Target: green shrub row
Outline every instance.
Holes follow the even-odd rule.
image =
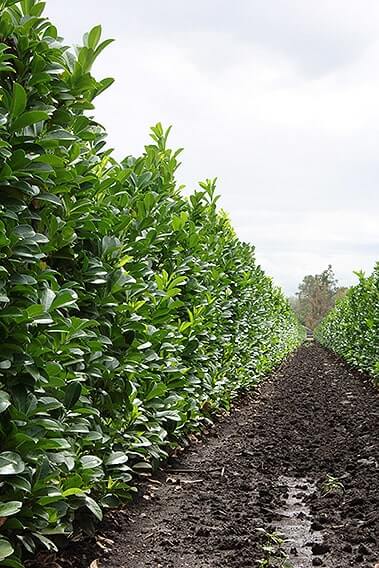
[[[316,339],[323,345],[329,348],[358,368],[371,374],[379,380],[379,262],[371,276],[366,277],[361,273],[357,273],[360,282],[348,291],[345,297],[337,303],[336,307],[327,314],[315,331]]]
[[[228,408],[232,397],[276,366],[302,340],[302,332],[283,296],[255,262],[252,246],[239,242],[225,214],[216,210],[215,181],[207,181],[188,198],[183,197],[175,180],[179,152],[167,149],[167,135],[159,124],[152,129],[152,140],[141,157],[115,162],[105,144],[105,130],[89,116],[94,98],[112,83],[111,79],[96,81],[90,73],[92,63],[109,41],[101,41],[101,27],[96,27],[84,37],[84,45],[73,52],[62,46],[55,27],[42,16],[44,3],[32,0],[0,0],[0,443],[0,565],[18,568],[25,551],[30,555],[41,545],[51,548],[73,529],[73,521],[90,530],[93,519],[101,518],[102,510],[130,497],[135,476],[148,472],[187,431],[199,429],[217,409]]]

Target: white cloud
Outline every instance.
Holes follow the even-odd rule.
[[[298,212],[289,217],[281,212],[265,211],[250,214],[243,211],[239,212],[241,226],[240,233],[242,238],[248,240],[252,225],[254,228],[257,259],[273,278],[290,293],[295,293],[297,285],[305,274],[319,273],[326,268],[329,263],[335,267],[337,277],[342,285],[351,285],[357,280],[352,271],[361,270],[371,273],[378,256],[379,243],[377,222],[371,215],[342,209],[337,211],[328,211]],[[349,235],[346,235],[346,227],[349,227]]]
[[[192,189],[201,178],[218,176],[222,207],[228,210],[240,237],[256,245],[258,260],[286,290],[293,291],[305,273],[315,273],[332,263],[342,283],[351,283],[353,268],[370,270],[379,251],[379,194],[378,190],[379,78],[376,69],[379,56],[379,6],[375,1],[327,0],[311,3],[300,0],[237,0],[232,4],[224,0],[195,0],[183,3],[167,0],[163,3],[147,0],[132,4],[119,0],[107,0],[107,10],[99,0],[47,0],[47,10],[69,42],[78,42],[82,33],[98,22],[103,23],[105,35],[118,40],[105,51],[95,68],[97,77],[114,76],[117,82],[97,102],[96,117],[107,127],[110,142],[120,156],[140,153],[147,141],[148,127],[158,121],[174,125],[171,144],[185,148],[179,179]]]

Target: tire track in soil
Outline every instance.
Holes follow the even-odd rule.
[[[276,373],[263,381],[254,394],[244,397],[230,415],[220,420],[207,436],[168,464],[154,479],[144,484],[143,494],[127,509],[109,513],[100,530],[101,556],[94,542],[68,548],[60,562],[62,567],[84,567],[97,556],[101,568],[181,568],[258,567],[267,538],[259,529],[285,532],[297,541],[284,545],[292,568],[322,566],[330,568],[346,568],[350,566],[372,568],[379,557],[379,395],[368,377],[350,368],[333,354],[316,344],[301,347]],[[321,491],[328,473],[344,485],[344,491]],[[269,566],[288,566],[272,560]]]

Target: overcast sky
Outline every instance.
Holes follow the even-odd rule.
[[[217,177],[222,207],[228,211],[239,236],[255,245],[257,258],[263,267],[288,294],[293,293],[304,274],[317,273],[332,264],[342,286],[355,282],[352,270],[362,269],[370,273],[379,254],[379,3],[375,0],[162,0],[47,0],[47,11],[67,43],[79,43],[83,34],[96,24],[102,23],[105,36],[116,40],[102,55],[93,70],[97,78],[114,76],[116,83],[97,100],[95,117],[108,129],[110,143],[119,157],[140,154],[148,140],[149,127],[159,121],[173,127],[171,145],[185,148],[179,178],[191,191],[204,177]]]

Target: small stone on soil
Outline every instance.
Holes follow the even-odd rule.
[[[312,546],[312,551],[313,555],[323,555],[329,552],[330,548],[328,544],[324,543],[313,543]]]
[[[314,521],[311,525],[311,529],[314,531],[320,531],[324,529],[324,527],[320,522],[316,521]]]

